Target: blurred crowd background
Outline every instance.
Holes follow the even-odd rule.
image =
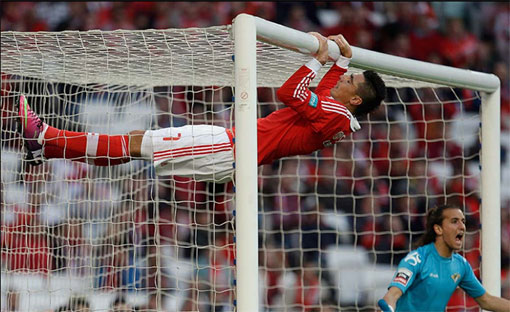
[[[261,169],[260,244],[267,250],[259,255],[264,285],[263,306],[271,307],[282,303],[313,307],[319,302],[333,306],[338,297],[323,251],[332,246],[344,244],[361,246],[371,253],[371,259],[382,265],[397,265],[424,227],[423,216],[428,206],[445,201],[460,203],[465,210],[469,225],[464,254],[480,278],[479,187],[474,168],[478,163],[478,141],[464,147],[453,140],[437,142],[459,117],[477,115],[480,108],[480,95],[469,90],[442,90],[435,94],[430,90],[390,90],[385,103],[394,103],[370,116],[371,123],[362,122],[363,128],[370,129],[345,140],[335,148],[327,148],[320,152],[321,162],[310,158],[282,160]],[[510,179],[510,49],[510,4],[487,2],[302,2],[129,2],[1,2],[1,31],[39,31],[189,28],[229,24],[238,13],[247,13],[306,32],[316,31],[326,36],[341,33],[353,46],[418,60],[496,74],[501,79],[502,183],[501,223],[502,296],[510,298],[510,198],[508,186]],[[213,228],[194,229],[174,224],[224,224],[229,218],[229,209],[217,204],[210,206],[211,198],[204,195],[209,188],[216,191],[215,203],[223,203],[233,185],[221,187],[178,180],[172,187],[181,190],[173,195],[170,186],[158,189],[163,200],[157,210],[160,217],[170,221],[160,224],[160,235],[183,246],[196,245],[198,250],[181,248],[182,258],[206,265],[212,258],[210,252],[215,252],[212,268],[225,266],[230,270],[216,272],[218,285],[217,310],[230,308],[232,294],[226,289],[232,278],[233,256],[232,232],[225,229],[212,236]],[[129,249],[104,260],[108,265],[98,267],[97,287],[124,289],[147,287],[149,282],[141,279],[134,263],[153,251],[148,247],[141,250]],[[73,252],[88,253],[70,248],[67,255],[59,245],[79,246],[86,235],[77,223],[63,220],[61,215],[50,229],[39,232],[32,227],[34,237],[47,230],[54,237],[68,236],[66,242],[50,242],[51,252],[34,262],[49,264],[32,269],[58,272],[70,267],[63,259],[73,258]],[[260,115],[264,116],[283,105],[274,102],[274,90],[260,89],[259,93]],[[171,103],[166,90],[160,90],[161,96],[156,99],[158,112],[168,110],[169,105],[182,105],[182,111],[190,110],[185,101]],[[232,95],[227,89],[217,93],[194,89],[194,100],[216,95],[220,102],[228,103]],[[196,271],[196,289],[211,289],[210,272]],[[63,180],[79,179],[88,170],[86,166],[74,165]],[[457,292],[449,305],[475,307],[476,303]],[[402,142],[406,119],[412,124],[415,143]],[[434,167],[434,159],[438,159],[452,178],[442,180],[433,177],[442,169]],[[308,286],[306,295],[288,294],[284,289],[300,289]],[[170,204],[172,195],[188,205],[180,209]],[[175,123],[161,116],[157,124],[162,127]],[[194,222],[187,214],[190,208],[198,210]],[[337,223],[328,218],[332,212],[343,217]],[[86,298],[71,299],[68,305],[87,302]],[[126,231],[122,243],[134,243]],[[52,168],[63,168],[63,162],[52,162]],[[162,280],[163,285],[170,287],[176,281]],[[212,243],[219,249],[200,249]],[[151,216],[141,216],[134,222],[142,222]],[[151,296],[147,306],[155,303],[155,296]],[[437,96],[449,104],[439,105]],[[140,234],[150,240],[150,232]],[[344,229],[342,234],[337,231],[343,223]],[[7,248],[3,234],[2,249]],[[119,304],[125,304],[123,297],[119,297]],[[374,166],[367,165],[366,159],[370,159]],[[201,196],[189,195],[198,190]],[[107,232],[116,232],[113,225]],[[116,266],[130,269],[115,270]],[[414,104],[400,105],[401,101]]]

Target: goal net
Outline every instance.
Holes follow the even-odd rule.
[[[235,245],[235,202],[235,183],[204,182],[176,176],[156,176],[151,161],[136,159],[119,166],[103,167],[67,160],[53,159],[31,168],[23,159],[22,141],[16,130],[16,105],[20,94],[25,94],[33,110],[48,124],[66,130],[120,135],[136,129],[157,129],[173,126],[205,124],[230,128],[233,124],[234,67],[231,25],[206,28],[130,31],[1,32],[1,107],[2,199],[1,278],[2,311],[12,304],[25,312],[55,309],[83,297],[94,311],[106,311],[122,296],[129,305],[144,310],[190,311],[235,310]],[[311,311],[323,308],[363,310],[375,308],[377,299],[383,295],[397,265],[424,229],[423,220],[427,209],[438,203],[455,202],[462,206],[469,223],[463,252],[478,275],[480,271],[479,114],[480,96],[477,92],[384,75],[389,94],[380,110],[360,121],[362,129],[334,146],[308,155],[282,159],[259,168],[259,290],[261,311]],[[284,106],[274,94],[281,84],[310,57],[265,43],[257,42],[258,117],[263,117]],[[473,302],[460,294],[452,299],[452,309],[472,308]],[[328,63],[310,85],[314,88],[332,63]],[[354,67],[349,72],[362,72]]]

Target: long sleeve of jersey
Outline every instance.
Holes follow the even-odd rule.
[[[315,132],[320,132],[323,127],[327,124],[329,118],[324,112],[322,108],[323,101],[322,97],[329,96],[329,90],[337,83],[332,80],[337,80],[346,70],[334,64],[328,73],[329,77],[324,77],[327,79],[323,84],[323,89],[319,98],[319,95],[310,91],[309,87],[312,80],[317,76],[317,72],[322,66],[316,59],[312,59],[306,64],[302,66],[291,76],[287,80],[276,93],[278,99],[301,115],[301,116],[309,121],[312,127]]]
[[[337,61],[323,77],[314,91],[318,94],[328,96],[330,89],[334,87],[337,83],[341,75],[343,75],[347,71],[350,60],[351,59],[340,56]]]
[[[332,117],[331,111],[344,116],[348,123],[353,118],[344,105],[333,100],[328,91],[334,87],[340,76],[346,72],[346,69],[342,68],[335,64],[332,67],[320,82],[320,93],[316,91],[316,93],[310,91],[309,86],[311,82],[316,76],[318,71],[322,66],[316,59],[312,59],[306,64],[299,68],[282,86],[277,92],[278,99],[295,111],[308,121],[315,132],[319,132],[331,121]]]

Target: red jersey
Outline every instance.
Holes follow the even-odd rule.
[[[298,69],[282,86],[277,92],[277,97],[288,107],[276,111],[264,118],[259,118],[257,122],[258,150],[258,165],[269,164],[282,157],[297,155],[306,155],[340,141],[347,135],[361,128],[358,122],[345,105],[335,100],[330,94],[330,90],[336,85],[340,76],[344,74],[347,70],[335,64],[331,68],[322,79],[313,93],[308,88],[312,79],[316,77],[316,72],[312,69],[314,60]]]

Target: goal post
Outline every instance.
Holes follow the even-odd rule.
[[[456,87],[467,88],[483,92],[482,100],[481,145],[481,182],[482,214],[481,218],[483,230],[482,239],[482,282],[487,291],[495,295],[499,296],[501,292],[500,233],[500,146],[500,82],[496,75],[445,66],[389,55],[360,48],[352,47],[353,52],[352,65],[361,69],[371,69],[384,74],[389,74],[394,76]],[[253,47],[255,39],[252,35],[254,26],[258,40],[305,54],[311,54],[318,50],[318,40],[309,34],[253,16],[245,14],[239,14],[234,21],[236,35],[236,60],[253,57],[253,50],[249,51],[237,49],[238,42],[248,47]],[[238,288],[238,304],[240,308],[253,306],[250,296],[250,288]],[[244,65],[236,65],[236,106],[241,90],[237,87],[249,82],[255,87],[256,80],[239,81],[239,67]],[[253,276],[257,267],[251,262],[252,273],[245,272],[243,263],[243,272],[240,272],[241,265],[238,261],[238,276],[239,280],[248,275]],[[256,142],[256,136],[249,136],[247,131],[245,137],[243,133],[237,133],[238,142]],[[334,59],[338,58],[339,50],[334,42],[328,41],[330,56]],[[252,214],[257,207],[251,206],[245,206],[238,209],[238,217],[246,212]],[[238,202],[256,204],[250,197],[240,198],[238,193]],[[249,231],[254,229],[241,227],[237,229],[239,238],[244,230]],[[251,255],[257,248],[257,244],[241,248],[252,248]],[[239,33],[242,28],[246,31],[245,37],[240,38]],[[238,246],[253,241],[238,241]],[[237,177],[244,175],[238,168]],[[251,115],[249,120],[254,121],[255,116]],[[251,62],[252,66],[256,66],[256,62]],[[238,189],[245,187],[238,184]],[[247,260],[256,262],[254,258]],[[248,293],[240,296],[244,291]],[[255,67],[250,69],[255,72]],[[238,145],[238,154],[240,149]]]
[[[252,17],[244,14],[236,17],[233,28],[235,59],[235,110],[236,132],[236,211],[236,280],[237,292],[236,303],[238,311],[248,311],[259,305],[258,291],[258,230],[257,143],[257,107],[256,28]]]
[[[481,191],[482,209],[481,213],[482,231],[482,274],[482,282],[487,291],[497,296],[501,296],[501,218],[500,183],[501,179],[500,128],[500,88],[498,83],[498,87],[492,92],[484,92],[482,96],[481,119]]]

